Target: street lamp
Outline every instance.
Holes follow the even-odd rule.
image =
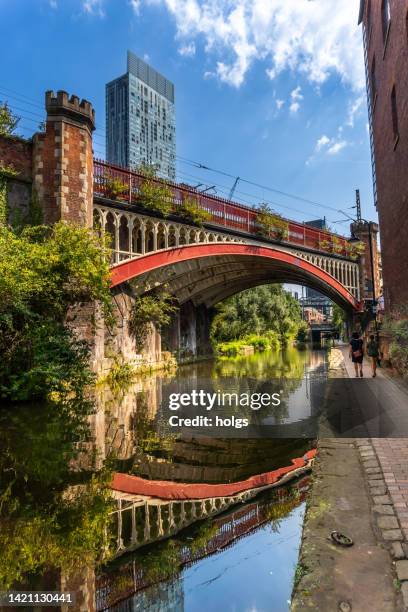
[[[372,241],[371,223],[364,219],[360,218],[356,220],[355,219],[355,223],[363,223],[367,225],[368,229],[369,242],[370,260],[371,279],[372,285],[372,311],[374,315],[375,330],[377,339],[378,340],[377,308],[377,303],[375,285],[374,256],[373,253]],[[362,241],[353,233],[348,242],[352,244]]]

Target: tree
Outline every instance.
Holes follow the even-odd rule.
[[[281,285],[265,285],[253,289],[249,289],[227,299],[216,307],[218,312],[214,319],[211,332],[213,342],[226,342],[243,338],[251,334],[263,335],[270,331],[276,332],[280,339],[281,343],[285,344],[289,338],[295,337],[301,321],[301,312],[299,304],[288,292],[284,291]]]
[[[15,115],[11,110],[6,102],[0,102],[0,136],[8,136],[12,135],[17,126],[19,122],[20,118]]]
[[[86,343],[77,339],[67,320],[73,317],[77,306],[98,301],[109,320],[111,310],[109,258],[110,253],[103,242],[88,229],[75,227],[61,222],[51,227],[40,226],[24,228],[19,235],[6,226],[0,227],[0,355],[0,396],[10,401],[48,398],[53,394],[68,402],[83,401],[86,385],[93,379],[89,367],[89,351]]]

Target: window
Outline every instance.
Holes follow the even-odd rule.
[[[392,90],[391,97],[391,106],[392,120],[393,132],[395,141],[397,140],[399,136],[398,115],[397,102],[395,85]]]
[[[383,39],[385,43],[387,36],[391,18],[390,1],[391,0],[382,0],[381,10],[382,16],[382,27]]]
[[[374,57],[372,62],[371,71],[371,98],[372,106],[373,104],[374,106],[377,93],[376,72],[376,68],[375,57]]]

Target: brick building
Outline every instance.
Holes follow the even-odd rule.
[[[408,0],[360,0],[359,24],[362,22],[367,85],[370,137],[373,173],[374,197],[379,216],[381,243],[385,306],[388,310],[408,303],[408,116]]]

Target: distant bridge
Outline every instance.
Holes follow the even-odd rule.
[[[350,257],[350,244],[344,237],[297,222],[286,219],[287,231],[284,239],[278,239],[277,232],[271,231],[268,237],[261,236],[255,209],[212,195],[201,193],[184,185],[165,183],[171,190],[172,213],[166,217],[143,208],[140,187],[145,177],[139,173],[94,160],[94,224],[112,236],[113,257],[112,276],[113,286],[137,277],[139,293],[166,284],[181,303],[190,300],[210,306],[227,297],[244,289],[270,282],[291,282],[315,288],[346,309],[358,311],[361,307],[359,264]],[[207,212],[209,219],[200,227],[186,220],[179,212],[186,198],[192,199]],[[119,199],[112,199],[109,186],[115,178],[124,187]]]

